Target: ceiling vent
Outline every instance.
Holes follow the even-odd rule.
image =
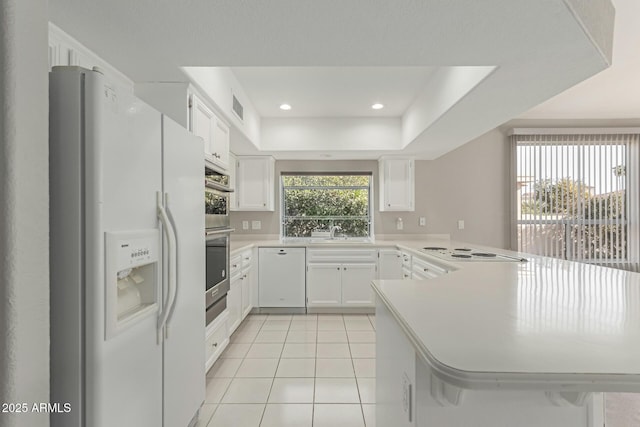
[[[242,105],[236,97],[237,96],[233,95],[233,102],[232,109],[233,111],[239,119],[243,121],[243,107]]]

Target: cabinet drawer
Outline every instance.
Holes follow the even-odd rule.
[[[218,317],[210,326],[207,330],[207,334],[205,342],[206,368],[208,370],[218,358],[229,342],[229,336],[227,328],[227,323],[228,313],[226,311],[221,314]]]
[[[242,266],[242,255],[234,255],[230,260],[230,276],[232,276],[241,270]]]
[[[252,260],[253,251],[251,250],[247,250],[249,251],[246,251],[241,254],[241,259],[242,267],[244,268],[249,265],[251,264]]]
[[[420,274],[432,277],[438,276],[444,274],[448,272],[445,268],[439,266],[420,258],[413,257],[413,264],[412,269],[414,273],[419,272]]]
[[[411,268],[412,255],[406,252],[401,252],[402,262],[403,267],[409,269]]]
[[[311,249],[307,250],[307,262],[335,262],[339,263],[358,262],[377,262],[377,249],[364,249]]]

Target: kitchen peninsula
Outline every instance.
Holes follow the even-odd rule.
[[[640,392],[640,274],[580,263],[527,255],[528,262],[457,263],[458,268],[429,280],[379,280],[372,283],[376,294],[377,354],[377,424],[385,426],[450,426],[481,427],[489,426],[592,427],[603,425],[603,391]],[[523,255],[502,251],[506,255]]]

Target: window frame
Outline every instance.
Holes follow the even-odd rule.
[[[282,171],[280,174],[280,204],[279,226],[280,230],[280,239],[289,241],[296,240],[304,241],[315,237],[307,237],[285,236],[285,219],[294,217],[286,217],[285,200],[285,190],[284,177],[289,176],[365,176],[369,178],[369,186],[296,186],[287,188],[310,190],[308,189],[342,189],[351,190],[366,189],[368,193],[368,201],[367,205],[368,215],[368,236],[364,237],[347,237],[347,240],[360,240],[365,239],[374,240],[374,202],[373,198],[374,192],[374,177],[372,171],[328,171],[323,172],[309,171],[298,171],[292,172]],[[353,219],[356,217],[346,217],[334,216],[332,217],[304,217],[311,219],[332,219],[336,218],[341,219]]]

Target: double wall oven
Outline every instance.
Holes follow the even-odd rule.
[[[229,206],[229,196],[232,191],[229,182],[229,176],[209,168],[205,167],[205,186],[204,190],[205,204],[206,268],[205,298],[206,324],[210,324],[216,317],[226,309],[226,296],[230,288],[229,271],[230,247],[230,233],[234,230],[230,229]]]

